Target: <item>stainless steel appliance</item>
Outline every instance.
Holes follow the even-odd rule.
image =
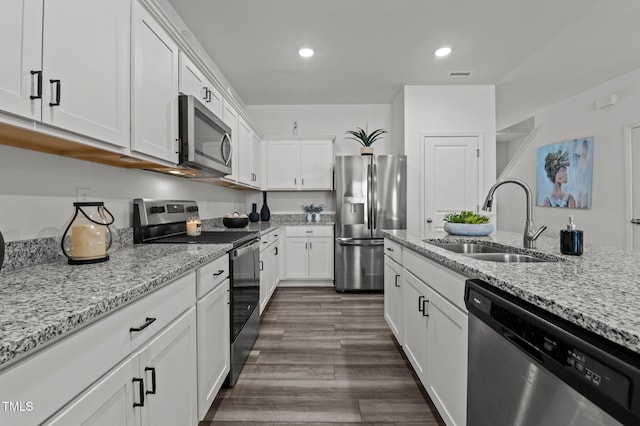
[[[213,244],[230,243],[234,247],[229,251],[230,273],[230,309],[231,363],[230,372],[225,384],[233,387],[259,333],[259,245],[260,238],[258,232],[232,230],[214,231],[204,231],[198,236],[187,236],[186,231],[186,219],[199,215],[196,201],[134,199],[134,243],[198,244]]]
[[[335,286],[338,291],[366,290],[371,291],[382,291],[384,287],[383,242],[382,229],[406,229],[406,156],[383,156],[361,155],[359,156],[336,156],[335,172],[336,214],[335,265]]]
[[[478,280],[467,280],[465,299],[469,314],[468,396],[467,426],[505,426],[520,425],[571,426],[640,424],[640,355],[614,344],[605,339]]]
[[[178,168],[191,169],[192,173],[184,175],[191,177],[218,177],[231,174],[231,159],[232,155],[231,140],[231,129],[202,103],[192,95],[179,95],[179,139],[180,143]]]

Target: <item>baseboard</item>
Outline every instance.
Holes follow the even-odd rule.
[[[277,286],[280,287],[333,287],[335,283],[331,280],[280,280]]]

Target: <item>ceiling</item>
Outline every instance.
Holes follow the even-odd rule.
[[[495,84],[498,129],[526,119],[542,108],[619,75],[640,67],[640,1],[633,0],[262,0],[168,0],[181,16],[246,105],[386,104],[390,103],[404,85]],[[453,52],[449,57],[437,58],[432,52],[444,45],[452,46]],[[316,53],[310,60],[299,57],[297,51],[303,46],[312,47]],[[468,77],[450,76],[450,72],[472,72]]]

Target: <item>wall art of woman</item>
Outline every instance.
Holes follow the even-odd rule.
[[[567,184],[568,180],[568,174],[567,169],[570,165],[568,152],[559,149],[557,152],[551,152],[546,155],[544,168],[548,178],[552,182],[553,186],[552,192],[545,197],[543,205],[549,207],[563,207],[576,208],[576,200],[570,193],[563,191],[562,186]]]

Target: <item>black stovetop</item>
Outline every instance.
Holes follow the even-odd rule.
[[[203,231],[200,236],[189,236],[185,234],[175,235],[160,238],[145,242],[150,243],[184,244],[219,244],[232,243],[234,248],[238,247],[246,242],[258,237],[260,233],[253,231]]]

